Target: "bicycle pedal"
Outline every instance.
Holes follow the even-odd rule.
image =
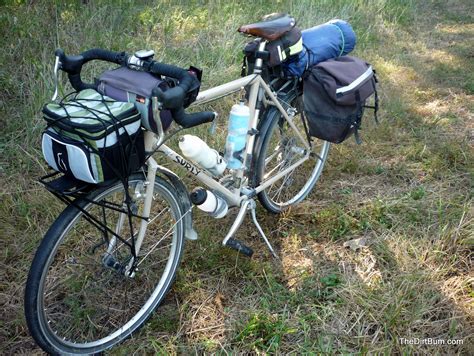
[[[232,238],[229,238],[225,245],[226,246],[231,248],[244,255],[248,257],[250,257],[253,255],[254,251],[249,247],[240,241],[236,239]]]

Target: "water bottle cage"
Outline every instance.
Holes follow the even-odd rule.
[[[247,133],[248,135],[253,136],[258,134],[259,132],[260,131],[254,128],[250,129]]]
[[[241,149],[243,150],[237,151],[232,153],[232,157],[242,162],[243,160],[243,153],[245,149]]]

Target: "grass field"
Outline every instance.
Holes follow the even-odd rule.
[[[117,355],[140,354],[244,353],[313,354],[471,354],[474,349],[473,199],[474,125],[474,4],[468,0],[368,0],[234,1],[87,1],[0,1],[0,105],[0,311],[0,353],[41,353],[28,334],[23,314],[23,291],[29,265],[41,238],[62,207],[35,181],[46,169],[40,149],[40,136],[44,123],[39,112],[54,90],[51,75],[54,49],[59,46],[71,54],[95,47],[131,51],[142,48],[154,48],[157,59],[186,67],[191,64],[204,68],[203,87],[208,87],[235,78],[240,74],[241,50],[247,39],[235,32],[239,25],[257,20],[266,13],[281,11],[292,13],[303,29],[337,17],[350,21],[359,37],[355,54],[373,64],[379,76],[382,107],[379,126],[367,114],[362,132],[363,144],[358,147],[352,139],[337,147],[333,145],[321,179],[307,200],[279,217],[258,209],[262,225],[281,256],[281,262],[273,259],[251,227],[243,227],[237,237],[249,243],[256,252],[251,261],[219,246],[230,219],[217,221],[198,213],[196,217],[199,241],[188,243],[177,280],[164,304],[140,332],[110,352]],[[400,338],[444,340],[444,344],[404,345]],[[344,243],[362,237],[366,245],[356,250],[344,247]],[[216,149],[224,140],[220,134],[214,142],[201,129],[201,133]],[[224,119],[232,101],[216,106]],[[89,71],[90,78],[104,67],[93,66]],[[218,133],[225,127],[225,120],[221,120]],[[447,340],[462,340],[451,346]],[[189,191],[195,186],[187,180]]]

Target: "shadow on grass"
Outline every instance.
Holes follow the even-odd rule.
[[[142,352],[162,350],[169,352],[190,353],[229,351],[248,352],[280,352],[363,353],[372,350],[389,353],[415,352],[452,354],[466,352],[471,346],[468,312],[452,301],[440,287],[445,271],[432,271],[430,259],[415,254],[431,250],[431,245],[425,250],[419,247],[425,241],[401,235],[399,230],[391,229],[379,235],[373,231],[369,233],[367,245],[356,251],[343,247],[344,237],[334,239],[316,238],[311,234],[311,226],[292,214],[278,219],[259,212],[265,222],[265,227],[281,259],[273,259],[258,236],[253,236],[253,227],[244,225],[237,237],[255,248],[255,254],[252,260],[220,246],[224,223],[217,226],[208,224],[211,219],[203,218],[197,229],[207,231],[202,240],[189,244],[176,283],[163,308],[159,308],[156,314],[141,333],[118,348],[118,352],[136,350],[137,341]],[[401,338],[409,340],[427,340],[425,345],[403,345]],[[462,340],[462,345],[447,345],[447,339]],[[307,227],[301,230],[300,224]]]

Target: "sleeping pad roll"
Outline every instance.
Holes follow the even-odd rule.
[[[302,31],[303,51],[294,59],[284,64],[284,69],[287,75],[300,77],[306,69],[323,61],[333,58],[337,58],[341,56],[346,55],[354,49],[356,42],[356,36],[350,24],[342,20],[336,19],[328,22]]]

